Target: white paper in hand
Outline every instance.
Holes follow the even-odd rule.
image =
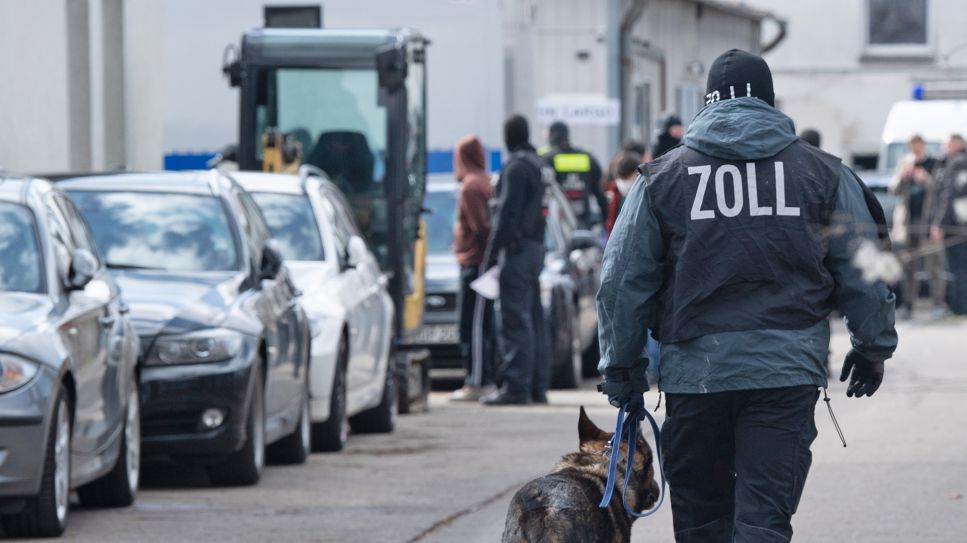
[[[481,275],[470,284],[471,288],[482,297],[491,300],[496,300],[499,295],[499,284],[500,266],[494,266]]]

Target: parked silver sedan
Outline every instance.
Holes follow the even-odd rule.
[[[66,524],[71,489],[77,488],[81,503],[90,506],[122,506],[132,504],[138,487],[140,455],[140,416],[136,369],[140,344],[126,317],[117,286],[101,262],[88,227],[68,198],[44,180],[0,177],[0,523],[6,536],[55,536],[62,533]]]

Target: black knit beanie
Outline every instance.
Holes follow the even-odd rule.
[[[772,75],[769,67],[765,60],[758,56],[738,49],[731,49],[718,57],[713,63],[708,72],[706,92],[706,104],[722,100],[747,96],[756,97],[774,107],[775,103]]]
[[[512,151],[518,147],[529,142],[529,130],[527,121],[522,115],[513,115],[504,122],[504,138],[507,149]]]
[[[560,121],[556,121],[549,126],[548,133],[548,142],[554,146],[559,146],[569,142],[569,130],[567,125]]]

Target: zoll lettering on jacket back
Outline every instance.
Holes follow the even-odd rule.
[[[657,329],[662,341],[677,342],[716,332],[753,329],[800,329],[817,323],[831,311],[830,296],[835,282],[823,262],[826,254],[826,233],[835,200],[841,165],[837,158],[797,141],[773,156],[759,160],[728,160],[712,157],[684,145],[643,167],[654,212],[662,225],[662,235],[668,254],[666,285],[659,294],[660,318]]]
[[[744,184],[739,168],[732,164],[725,164],[716,169],[714,185],[715,197],[719,213],[725,217],[737,217],[745,207],[744,193],[748,200],[748,212],[750,216],[800,216],[800,208],[786,205],[785,176],[783,162],[775,161],[774,168],[775,207],[759,205],[759,190],[756,175],[756,163],[748,161],[745,165],[746,175]],[[708,188],[712,169],[712,165],[688,166],[688,175],[700,175],[690,214],[691,220],[715,219],[716,213],[711,209],[703,209],[703,204]],[[730,196],[732,204],[726,202]],[[731,182],[726,183],[727,176]]]

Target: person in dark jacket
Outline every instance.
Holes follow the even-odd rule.
[[[877,252],[878,231],[860,183],[840,160],[798,139],[791,120],[775,108],[771,73],[763,58],[732,49],[713,62],[708,74],[707,105],[691,123],[681,146],[639,169],[641,176],[629,193],[606,248],[598,304],[602,386],[612,405],[625,407],[638,418],[648,386],[644,374],[647,361],[640,357],[650,327],[661,343],[660,388],[666,395],[667,414],[661,436],[665,475],[669,483],[675,536],[678,543],[789,542],[793,533],[791,524],[811,462],[810,446],[816,435],[814,412],[820,389],[827,386],[824,364],[830,338],[829,314],[835,309],[845,316],[853,347],[846,357],[840,379],[848,380],[847,397],[874,395],[898,340],[894,325],[895,295],[876,275],[875,265],[863,270],[853,263],[858,250]]]
[[[588,228],[600,222],[602,217],[607,211],[607,200],[602,190],[603,172],[598,162],[589,152],[575,147],[571,144],[567,125],[562,122],[553,122],[548,129],[548,138],[549,146],[541,155],[544,165],[554,171],[556,179],[583,227]],[[590,203],[593,197],[601,216],[593,215]]]
[[[498,204],[489,248],[490,259],[500,265],[498,335],[501,358],[498,370],[499,389],[481,400],[486,405],[526,404],[531,402],[546,403],[546,393],[549,383],[549,368],[546,327],[540,296],[539,276],[544,264],[544,237],[545,219],[543,213],[544,180],[540,161],[529,141],[529,131],[527,120],[515,114],[504,123],[504,135],[509,157],[501,171],[498,187]]]
[[[652,149],[652,160],[657,159],[681,143],[684,132],[682,121],[676,114],[669,114],[665,119],[663,123],[662,129],[658,136],[657,140]]]
[[[931,278],[930,293],[935,309],[944,311],[946,306],[942,251],[930,249],[929,224],[930,209],[935,208],[937,182],[933,175],[938,161],[928,154],[925,139],[915,134],[908,142],[909,152],[897,166],[895,173],[888,187],[888,192],[896,197],[891,234],[891,239],[900,249],[900,254],[903,265],[902,310],[900,316],[911,319],[914,306],[919,296],[919,272],[923,262]]]
[[[477,401],[494,387],[495,372],[491,342],[493,304],[476,294],[470,284],[479,277],[490,235],[489,202],[493,195],[493,189],[486,168],[486,157],[484,148],[477,136],[469,135],[459,139],[454,151],[454,166],[455,174],[460,183],[457,206],[457,218],[454,230],[454,252],[460,268],[460,320],[459,324],[461,353],[467,372],[464,386],[451,394],[451,400],[462,401]]]
[[[953,277],[947,296],[950,312],[959,315],[967,315],[967,147],[962,136],[953,134],[947,142],[943,161],[937,176],[938,198],[931,214],[931,241],[944,244],[947,267]]]

